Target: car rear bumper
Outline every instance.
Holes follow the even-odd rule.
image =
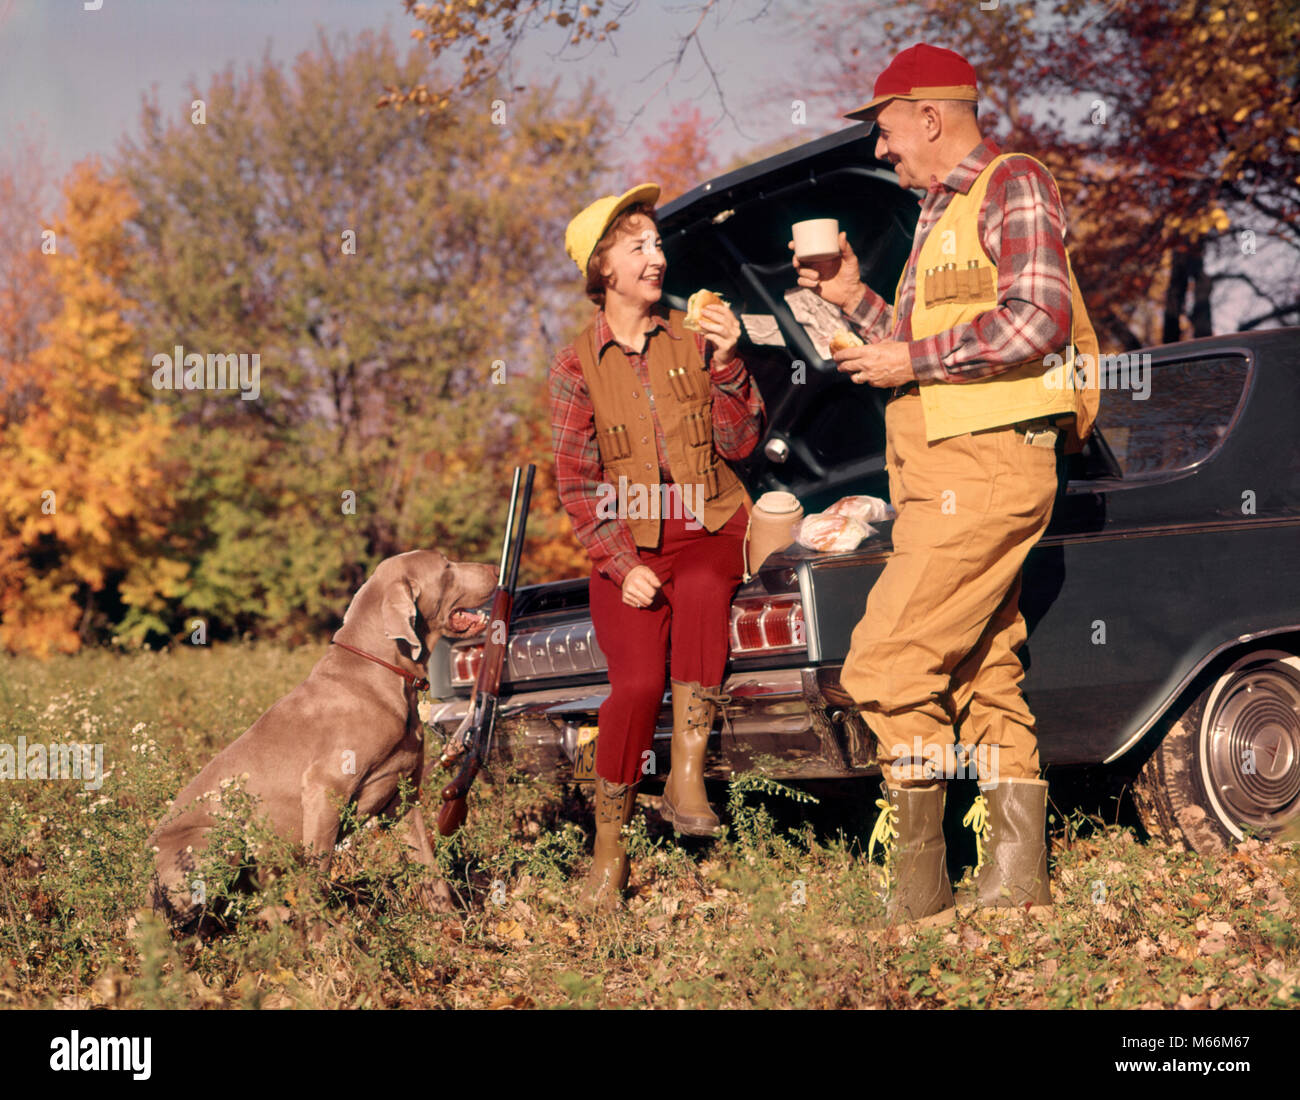
[[[810,667],[739,671],[728,678],[722,691],[732,698],[726,709],[726,722],[717,722],[705,768],[710,778],[723,779],[742,771],[755,770],[776,779],[812,779],[851,777],[877,773],[871,736],[851,703],[838,689],[838,669]],[[500,701],[494,753],[524,771],[570,779],[580,726],[596,725],[598,709],[610,692],[607,684],[555,687],[514,694]],[[666,693],[652,744],[656,757],[654,774],[665,777],[669,766],[672,720],[671,697]],[[434,703],[427,722],[445,737],[458,726],[469,708],[468,697]]]

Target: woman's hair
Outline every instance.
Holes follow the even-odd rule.
[[[633,216],[640,214],[648,218],[657,232],[658,228],[653,205],[649,203],[642,202],[630,206],[619,213],[612,222],[597,244],[588,261],[587,269],[586,294],[590,300],[603,310],[605,303],[605,279],[599,270],[605,254],[622,234],[628,232],[628,223]]]

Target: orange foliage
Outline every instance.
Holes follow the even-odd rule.
[[[519,420],[512,448],[505,456],[503,483],[508,484],[508,475],[516,464],[524,468],[530,461],[537,466],[533,487],[524,552],[520,568],[520,584],[527,584],[589,576],[591,564],[587,553],[574,536],[571,521],[559,499],[556,483],[549,422],[549,401],[545,377],[539,383],[530,384],[528,406]]]
[[[23,362],[12,365],[11,379],[33,397],[8,415],[0,443],[0,647],[43,654],[77,651],[93,614],[93,596],[113,583],[117,597],[140,617],[162,609],[162,596],[173,594],[186,566],[162,558],[157,548],[166,533],[171,494],[160,470],[171,423],[165,407],[146,400],[142,384],[148,370],[137,335],[123,314],[134,306],[116,288],[130,260],[125,224],[135,205],[122,183],[102,176],[93,161],[74,167],[64,185],[65,211],[54,225],[57,251],[44,257],[61,300],[56,315],[40,329],[44,343]]]
[[[697,186],[718,172],[718,165],[709,143],[706,120],[697,107],[679,103],[657,133],[643,142],[643,158],[631,167],[629,178],[658,182],[661,187],[660,204],[666,203]]]

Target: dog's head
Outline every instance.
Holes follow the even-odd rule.
[[[427,658],[427,654],[440,636],[456,639],[480,633],[487,624],[487,614],[474,611],[491,596],[497,585],[497,570],[485,564],[451,562],[438,551],[416,550],[387,559],[377,568],[373,579],[379,582],[382,590],[381,617],[384,635],[408,645],[411,659],[418,662]]]

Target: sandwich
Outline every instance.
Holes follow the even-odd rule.
[[[829,342],[829,349],[832,354],[838,351],[853,347],[864,346],[864,341],[849,329],[840,329],[833,334]]]
[[[729,309],[729,303],[714,292],[706,289],[702,289],[691,295],[687,303],[686,317],[683,324],[686,329],[696,332],[702,332],[699,322],[702,311],[706,306],[716,305]]]

